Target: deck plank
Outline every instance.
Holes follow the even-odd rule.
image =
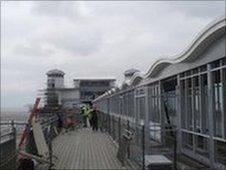
[[[55,169],[125,169],[117,159],[116,156],[117,151],[112,142],[107,136],[107,135],[101,132],[95,132],[88,128],[84,128],[61,135],[56,138],[53,142],[53,149],[54,153],[59,159],[55,163]]]

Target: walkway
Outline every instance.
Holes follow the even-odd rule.
[[[55,163],[55,169],[125,169],[121,164],[116,157],[117,151],[116,146],[112,142],[109,136],[101,132],[94,132],[87,128],[82,129],[69,132],[63,135],[58,136],[53,142],[53,149],[54,155],[59,158]]]

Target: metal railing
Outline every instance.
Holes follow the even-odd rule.
[[[121,119],[120,117],[114,116],[108,114],[100,113],[101,125],[104,131],[108,132],[112,138],[119,146],[119,150],[123,147],[123,151],[118,151],[118,157],[121,162],[124,163],[124,161],[128,160],[132,162],[142,169],[148,169],[148,163],[146,159],[150,156],[157,156],[158,154],[160,158],[168,159],[167,160],[172,163],[166,168],[177,170],[177,156],[178,158],[177,149],[177,129],[174,127],[168,126],[170,127],[162,127],[156,124],[148,126],[148,130],[144,129],[147,128],[144,124],[140,124],[127,120]],[[148,141],[148,144],[145,142]]]
[[[16,148],[16,128],[14,127],[14,123],[13,121],[9,124],[11,124],[11,128],[7,131],[9,132],[4,131],[6,132],[1,133],[0,144],[0,169],[7,169],[11,170],[16,169],[16,155],[17,157]]]
[[[17,127],[23,127],[23,131],[27,123],[25,122],[19,121],[15,121],[11,120],[13,121],[2,121],[0,122],[1,128],[0,149],[0,169],[16,169],[17,165],[17,156],[18,152],[17,147],[17,141],[19,141],[20,136],[18,132],[19,132],[19,128]],[[54,126],[57,126],[57,122],[58,118],[55,116],[53,116],[48,118],[44,119],[45,118],[36,120],[41,124],[44,136],[46,140],[47,144],[49,148],[49,157],[50,165],[52,165],[52,141],[56,134],[53,129]]]

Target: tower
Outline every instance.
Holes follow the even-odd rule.
[[[65,73],[64,72],[60,70],[54,69],[55,70],[51,70],[46,73],[47,75],[47,87],[48,89],[57,88],[63,88],[64,86],[64,77]]]
[[[46,73],[47,75],[47,82],[46,99],[46,103],[48,106],[53,108],[56,107],[60,104],[61,104],[61,94],[57,89],[65,88],[64,87],[64,77],[65,73],[62,71],[55,69],[53,70],[51,70]]]

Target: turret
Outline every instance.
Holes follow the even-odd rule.
[[[65,73],[64,72],[60,70],[54,69],[55,70],[51,70],[46,73],[47,77],[47,87],[48,89],[55,88],[63,88],[64,86],[64,77]]]

